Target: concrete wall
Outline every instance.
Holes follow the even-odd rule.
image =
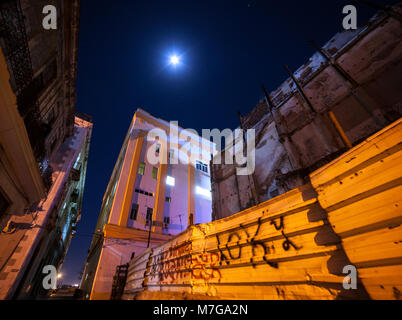
[[[400,22],[384,13],[379,13],[371,19],[367,25],[357,30],[338,33],[327,43],[323,46],[324,53],[334,62],[333,66],[317,51],[306,63],[294,72],[294,77],[299,84],[302,92],[297,87],[294,81],[290,78],[273,91],[254,108],[250,114],[241,117],[242,126],[246,129],[256,129],[256,168],[254,176],[257,182],[260,202],[308,182],[308,174],[343,153],[347,148],[330,117],[329,112],[333,113],[352,145],[356,144],[399,118],[402,110],[402,43],[402,28]],[[226,204],[237,194],[246,194],[249,187],[248,181],[236,181],[230,174],[224,173],[234,167],[229,165],[224,168],[215,165],[212,179],[214,210],[213,216],[215,220],[233,214],[246,207]],[[402,13],[400,4],[393,8]]]

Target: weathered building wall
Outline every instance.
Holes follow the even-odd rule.
[[[208,299],[212,298],[229,299],[400,299],[402,272],[401,228],[402,214],[400,207],[402,199],[401,189],[402,185],[401,172],[402,120],[398,120],[325,166],[310,175],[312,184],[307,184],[229,217],[208,223],[193,226],[166,243],[146,251],[140,256],[130,261],[129,269],[123,299],[154,299],[163,298]],[[345,278],[343,267],[353,264],[357,269],[357,288],[346,290],[342,285]]]
[[[5,0],[0,2],[0,47],[6,63],[1,59],[1,102],[2,128],[9,132],[0,136],[0,157],[7,165],[0,165],[0,177],[5,172],[13,180],[11,185],[8,180],[0,179],[1,206],[0,211],[0,259],[0,298],[14,298],[25,295],[35,297],[41,282],[40,263],[53,261],[56,268],[60,267],[71,239],[73,219],[79,220],[85,176],[87,155],[92,124],[81,125],[75,116],[75,83],[77,68],[79,13],[79,0]],[[57,30],[45,30],[42,25],[44,5],[54,5],[57,9]],[[14,188],[31,184],[29,175],[38,176],[36,196],[30,191],[29,197],[16,198]],[[79,152],[77,143],[82,146],[81,171],[72,167]],[[27,163],[31,171],[26,170]],[[63,244],[59,246],[61,236]],[[19,150],[15,147],[24,146]],[[70,196],[76,199],[70,201]]]
[[[42,269],[45,264],[54,265],[56,269],[60,269],[67,251],[77,223],[81,216],[81,208],[91,134],[93,124],[89,121],[76,116],[74,135],[68,138],[58,150],[54,162],[50,164],[53,168],[53,183],[46,197],[40,200],[32,211],[20,216],[12,216],[12,228],[4,229],[0,236],[1,251],[0,288],[0,298],[4,299],[19,298],[36,298],[49,292],[43,289],[42,283],[43,277]]]
[[[67,137],[73,135],[75,102],[75,82],[77,70],[78,37],[79,17],[79,0],[39,0],[35,1],[21,0],[8,0],[2,2],[0,6],[0,44],[3,48],[5,53],[9,70],[11,75],[10,82],[18,99],[18,108],[25,121],[33,149],[42,170],[46,170],[48,161]],[[45,30],[42,25],[43,15],[42,10],[45,5],[54,5],[58,11],[58,24],[56,30]]]
[[[372,134],[399,118],[402,110],[402,47],[402,28],[400,22],[384,13],[379,13],[371,19],[367,25],[355,31],[342,32],[336,35],[310,58],[308,62],[293,73],[294,80],[289,78],[255,107],[249,115],[240,118],[243,129],[256,129],[256,169],[254,175],[257,182],[256,189],[259,193],[259,201],[263,201],[308,182],[308,174],[346,151],[348,147],[338,132],[329,113],[332,112],[351,144],[355,145]],[[237,194],[246,195],[250,184],[247,179],[239,180],[232,177],[234,165],[214,165],[212,180],[214,219],[226,217],[247,207],[226,204]],[[244,200],[245,205],[252,200],[251,196]],[[402,12],[400,4],[393,9]]]

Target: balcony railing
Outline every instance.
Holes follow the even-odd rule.
[[[10,74],[10,83],[17,97],[18,110],[24,121],[25,125],[35,157],[45,184],[49,189],[51,182],[51,173],[47,166],[43,165],[46,155],[45,140],[46,136],[49,132],[49,128],[41,120],[39,114],[38,96],[43,87],[43,81],[41,77],[33,78],[33,71],[30,53],[27,38],[25,26],[25,21],[19,0],[0,0],[0,43],[6,58]]]

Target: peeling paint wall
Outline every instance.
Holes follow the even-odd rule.
[[[254,175],[256,185],[243,177],[235,176],[235,165],[213,165],[212,171],[213,209],[213,219],[219,219],[236,213],[252,205],[252,193],[248,191],[255,187],[258,192],[259,201],[264,201],[308,182],[308,174],[337,157],[348,149],[329,114],[332,112],[351,144],[355,145],[399,118],[402,110],[402,27],[400,22],[385,13],[377,13],[366,26],[354,31],[345,31],[337,34],[309,59],[306,63],[292,74],[299,86],[290,77],[263,100],[247,115],[240,117],[243,129],[256,129],[256,169]],[[236,195],[248,197],[236,205]],[[402,5],[398,4],[392,8],[402,13]]]

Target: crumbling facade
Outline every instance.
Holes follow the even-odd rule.
[[[397,4],[391,11],[378,13],[363,28],[338,33],[321,48],[316,45],[317,51],[308,62],[293,73],[286,67],[290,77],[275,90],[270,93],[264,92],[264,97],[250,114],[240,117],[242,129],[255,129],[255,171],[251,179],[235,175],[235,165],[227,164],[212,164],[211,172],[213,200],[213,220],[229,216],[308,182],[308,174],[341,154],[400,117],[402,108],[402,45],[401,4]],[[231,151],[226,149],[222,153]]]
[[[0,2],[0,110],[1,114],[0,151],[0,231],[0,298],[34,297],[43,293],[38,289],[43,277],[40,268],[45,261],[59,269],[64,258],[73,229],[73,220],[79,220],[81,201],[85,176],[88,150],[92,128],[92,120],[86,115],[75,116],[75,84],[77,69],[79,14],[79,0],[40,0],[36,1],[22,0],[5,0]],[[42,23],[44,16],[43,9],[47,4],[57,7],[57,29],[44,30]],[[69,198],[72,193],[78,202],[70,205]],[[81,169],[77,171],[73,166],[76,161]],[[79,153],[82,158],[77,160]]]

